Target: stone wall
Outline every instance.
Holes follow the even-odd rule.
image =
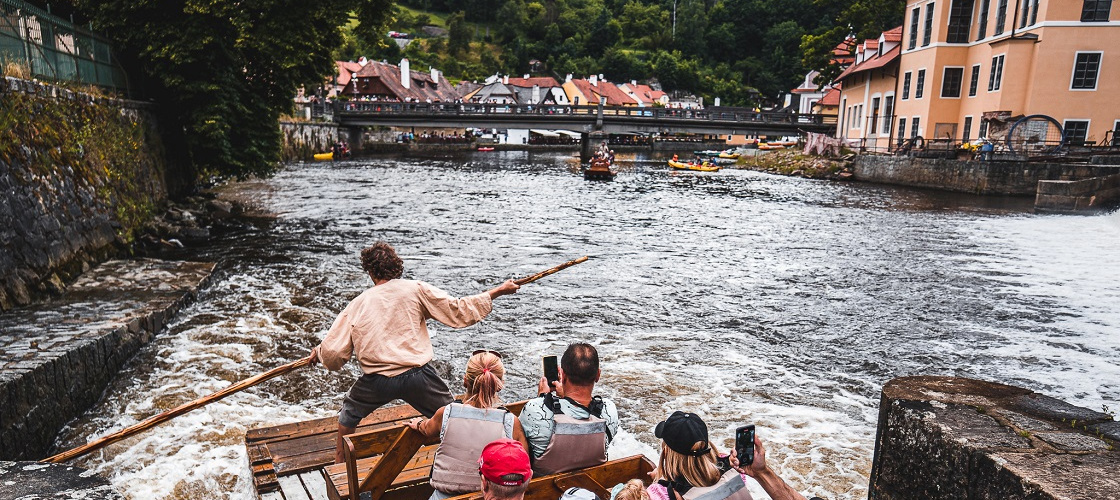
[[[338,125],[333,123],[297,122],[281,122],[280,126],[283,137],[282,156],[284,161],[310,160],[315,153],[330,152],[333,144],[342,138],[352,143],[345,135]]]
[[[860,155],[854,161],[853,170],[854,180],[939,189],[979,194],[1035,196],[1039,180],[1060,180],[1073,181],[1120,173],[1120,167],[1099,165],[1062,163],[1039,163],[1015,161],[965,161],[950,159],[913,158],[901,156],[886,156]]]
[[[28,304],[37,298],[60,293],[67,282],[120,249],[113,243],[128,243],[138,226],[166,201],[163,154],[152,109],[147,104],[92,96],[38,83],[7,77],[0,81],[0,311]]]
[[[1039,181],[1035,204],[1035,209],[1039,211],[1061,213],[1068,213],[1081,212],[1089,210],[1103,210],[1113,208],[1120,204],[1120,174],[1077,181]]]
[[[1120,439],[1120,425],[1110,415],[1070,404],[1022,388],[965,378],[920,376],[899,378],[884,384],[868,498],[877,500],[942,499],[964,500],[978,499],[1120,499],[1120,452],[1115,448]]]

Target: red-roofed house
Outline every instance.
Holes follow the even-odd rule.
[[[663,106],[668,104],[669,98],[667,94],[660,90],[654,90],[649,85],[639,84],[632,80],[630,83],[627,83],[617,86],[633,99],[638,102],[638,106],[652,106],[656,104]]]
[[[840,100],[841,89],[840,84],[836,84],[836,86],[829,88],[822,97],[813,104],[810,113],[821,115],[824,117],[824,123],[836,123],[838,117]]]
[[[853,147],[864,149],[886,151],[891,143],[895,102],[895,91],[901,52],[900,38],[894,32],[901,33],[901,27],[881,34],[878,39],[864,41],[855,47],[853,64],[847,67],[833,82],[840,85],[837,127],[837,137],[844,139]]]
[[[425,102],[454,102],[458,97],[457,92],[438,70],[433,69],[429,72],[410,71],[408,59],[402,59],[400,66],[379,62],[368,62],[350,78],[340,93],[356,100],[379,100]]]
[[[586,79],[569,79],[562,86],[569,101],[572,105],[597,105],[601,98],[605,98],[607,106],[637,106],[638,102],[611,82],[599,79],[595,74]]]

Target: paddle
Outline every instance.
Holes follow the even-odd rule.
[[[312,362],[309,356],[236,383],[208,396],[190,402],[173,409],[154,416],[134,425],[86,444],[41,460],[42,463],[59,463],[79,457],[126,438],[132,435],[149,429],[185,413],[219,400],[268,380],[308,365]],[[519,285],[528,284],[572,266],[586,261],[589,257],[585,256],[514,281]]]
[[[528,284],[572,266],[579,264],[588,260],[588,256],[584,256],[577,259],[572,260],[538,273],[515,280],[514,281],[518,286]]]
[[[151,428],[182,414],[216,401],[270,379],[302,367],[311,364],[311,357],[307,357],[281,366],[229,386],[213,394],[190,402],[173,409],[149,418],[139,423],[84,445],[41,460],[42,463],[60,463],[84,455],[137,433]]]

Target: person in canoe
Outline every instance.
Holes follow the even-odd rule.
[[[479,490],[478,457],[488,443],[503,438],[516,440],[528,451],[528,445],[520,423],[515,415],[501,407],[498,392],[503,388],[505,371],[500,355],[496,352],[481,350],[474,353],[468,361],[463,382],[466,393],[462,402],[453,402],[441,408],[429,419],[416,418],[407,424],[430,440],[438,438],[440,442],[433,459],[430,482],[434,490],[430,500],[440,500],[461,494]]]
[[[454,400],[447,386],[429,363],[433,358],[433,349],[426,324],[430,318],[453,328],[463,328],[478,323],[491,312],[493,299],[516,292],[520,287],[511,280],[480,294],[457,298],[423,281],[401,279],[404,264],[391,245],[383,241],[361,250],[361,266],[375,284],[359,295],[339,314],[320,345],[314,348],[310,356],[313,362],[320,361],[328,370],[340,370],[353,354],[364,373],[350,388],[339,411],[336,462],[343,463],[343,436],[353,433],[361,420],[376,409],[396,399],[402,399],[427,418]]]

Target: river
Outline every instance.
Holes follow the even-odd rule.
[[[1120,214],[1065,216],[1032,214],[1030,199],[983,197],[875,185],[808,180],[741,170],[701,173],[670,172],[659,157],[623,155],[615,182],[584,182],[568,153],[499,152],[376,158],[331,164],[292,164],[271,179],[227,185],[223,191],[276,215],[222,235],[190,256],[222,263],[211,288],[129,364],[94,408],[61,435],[60,449],[84,442],[307,354],[347,302],[370,284],[358,266],[358,250],[380,238],[392,242],[405,260],[405,277],[426,280],[456,295],[475,294],[507,278],[526,275],[585,254],[591,260],[499,299],[485,322],[461,331],[430,323],[436,353],[460,379],[468,353],[479,348],[501,350],[508,366],[506,401],[534,396],[541,354],[559,354],[570,341],[590,341],[601,352],[603,376],[597,390],[618,403],[624,429],[610,448],[612,456],[655,452],[652,427],[676,408],[699,412],[707,422],[717,446],[726,451],[736,425],[755,423],[775,469],[800,491],[832,499],[866,499],[881,384],[897,376],[924,374],[967,376],[1022,386],[1090,408],[1115,410],[1120,400],[1120,251]],[[130,499],[255,498],[243,444],[244,431],[255,426],[333,416],[358,369],[352,363],[339,373],[313,366],[226,399],[75,462],[105,475]]]

